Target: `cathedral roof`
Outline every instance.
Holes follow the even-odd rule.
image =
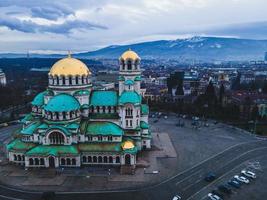
[[[33,106],[42,106],[44,103],[44,96],[46,92],[42,92],[40,93],[37,95],[36,95],[34,99],[31,103]]]
[[[134,81],[129,79],[125,81],[124,84],[127,85],[134,85]]]
[[[72,96],[68,94],[59,94],[50,99],[50,100],[44,108],[45,110],[53,112],[64,112],[70,111],[77,110],[80,108],[80,104],[78,100]]]
[[[27,152],[26,151],[26,155],[31,156],[39,155],[46,156],[52,155],[53,156],[70,155],[77,155],[80,153],[75,145],[40,145],[33,148]]]
[[[83,62],[77,59],[73,58],[70,55],[66,58],[61,59],[54,64],[51,69],[49,73],[49,75],[56,76],[81,76],[85,75],[86,76],[91,74],[90,70],[87,67]]]
[[[93,106],[116,106],[118,101],[117,92],[115,91],[93,91],[90,101],[90,105]]]
[[[130,103],[135,105],[137,104],[141,104],[142,97],[137,93],[134,91],[124,91],[119,98],[119,104],[122,105],[127,104],[125,103]]]
[[[143,121],[140,122],[140,127],[143,129],[149,129],[149,127],[148,123],[147,123]]]
[[[129,49],[130,50],[125,51],[121,56],[120,59],[126,60],[129,59],[134,60],[139,59],[140,61],[140,58],[137,53]]]
[[[79,149],[83,152],[118,152],[122,151],[120,143],[82,143],[78,145]]]
[[[22,141],[18,138],[12,141],[8,144],[7,143],[7,147],[8,151],[26,151],[36,146],[37,145],[33,143],[25,142]]]
[[[82,124],[81,125],[81,132],[85,133],[87,135],[108,135],[121,136],[123,135],[123,131],[121,127],[116,124],[111,122],[99,121],[97,122],[85,122]]]

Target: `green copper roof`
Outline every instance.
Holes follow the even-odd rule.
[[[58,156],[65,155],[63,156],[72,155],[78,155],[79,153],[79,152],[76,146],[72,145],[40,145],[33,148],[27,152],[26,151],[26,155],[31,156],[39,155],[44,156],[50,156],[48,155],[54,156]]]
[[[43,92],[39,93],[38,95],[36,95],[34,99],[31,103],[33,106],[42,106],[44,103],[44,98],[45,92]]]
[[[48,124],[44,123],[43,123],[37,127],[39,128],[37,129],[48,129],[49,128]]]
[[[85,134],[90,135],[112,135],[119,136],[123,135],[123,130],[117,124],[110,122],[88,122],[85,128],[82,124],[81,129],[86,128],[83,130]]]
[[[141,114],[144,115],[148,115],[149,113],[149,109],[148,105],[144,104],[141,104]]]
[[[72,124],[68,124],[66,127],[66,128],[71,129],[78,129],[79,128],[79,124],[77,123],[70,123]]]
[[[95,106],[116,106],[118,101],[117,94],[117,92],[115,91],[94,91],[92,94],[90,101],[90,105]]]
[[[144,129],[148,129],[149,127],[148,123],[147,123],[143,121],[141,121],[140,124],[141,128]]]
[[[119,104],[122,105],[127,103],[136,104],[134,105],[138,104],[141,104],[141,99],[142,99],[140,95],[134,91],[124,91],[121,95],[119,99]]]
[[[134,81],[132,80],[127,80],[123,83],[126,85],[134,85]]]
[[[19,121],[23,123],[30,121],[32,121],[34,118],[32,114],[31,113],[26,115],[25,116],[24,118]]]
[[[122,151],[121,147],[121,143],[82,143],[78,145],[79,150],[83,152],[120,152]]]
[[[136,76],[134,80],[135,81],[141,81],[141,76]]]
[[[7,144],[7,146],[6,146],[8,151],[26,151],[36,146],[37,145],[33,143],[25,142],[22,141],[18,138],[14,140]]]
[[[38,126],[42,123],[39,122],[34,122],[30,124],[23,129],[21,130],[21,134],[26,135],[33,135]]]
[[[76,91],[74,94],[75,96],[84,95],[89,95],[90,94],[88,90],[78,90],[80,91]]]
[[[77,99],[72,96],[68,94],[61,94],[54,96],[48,103],[45,107],[44,106],[45,110],[53,112],[59,112],[76,110],[80,108],[80,105]]]
[[[118,80],[121,81],[125,81],[125,77],[121,76],[119,76]]]

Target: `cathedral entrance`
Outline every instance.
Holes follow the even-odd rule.
[[[51,156],[49,158],[49,167],[51,168],[55,168],[55,158]]]
[[[128,154],[126,155],[125,156],[125,164],[127,165],[131,165],[131,158],[129,154]]]

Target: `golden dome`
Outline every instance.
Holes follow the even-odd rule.
[[[56,76],[54,75],[61,76],[80,76],[84,75],[86,76],[91,74],[90,70],[87,67],[84,63],[77,59],[71,57],[70,54],[69,54],[67,58],[65,58],[61,59],[54,64],[50,70],[49,75]]]
[[[123,151],[124,150],[131,149],[135,147],[132,141],[125,141],[122,146]]]
[[[130,49],[126,51],[121,55],[120,59],[126,60],[129,59],[135,60],[138,59],[140,60],[140,58],[137,53],[133,51]]]

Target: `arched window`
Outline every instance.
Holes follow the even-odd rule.
[[[61,158],[61,165],[65,165],[65,163],[66,163],[64,158]]]
[[[95,156],[93,156],[93,162],[96,163],[97,163],[97,157]]]
[[[94,106],[91,106],[91,113],[94,113]]]
[[[108,161],[107,155],[106,157],[105,155],[103,161],[104,159],[104,163],[107,163]]]
[[[115,105],[114,107],[114,111],[116,114],[117,110],[117,107]]]
[[[128,117],[132,117],[133,115],[133,109],[129,107],[127,107],[126,110],[126,116]]]
[[[111,156],[109,156],[109,163],[113,163],[113,157]]]
[[[120,163],[120,157],[118,156],[116,156],[116,163]]]
[[[52,144],[64,144],[65,140],[65,139],[64,135],[60,132],[55,131],[55,132],[50,133],[49,136],[49,143]]]
[[[103,109],[103,113],[107,112],[106,111],[106,107],[104,106],[101,108]]]
[[[40,158],[40,165],[45,165],[44,158]]]
[[[39,160],[40,159],[36,158],[34,160],[35,165],[39,165]]]
[[[127,70],[132,70],[132,64],[131,60],[128,60],[127,63]]]
[[[56,76],[56,85],[59,85],[59,78],[60,77]]]
[[[131,163],[131,157],[128,153],[126,156],[125,154],[125,163],[126,165],[130,165]]]
[[[74,157],[72,160],[72,165],[76,165],[76,159]]]
[[[88,156],[88,162],[91,163],[92,161],[92,157],[90,156]]]
[[[29,160],[29,165],[33,165],[33,159],[31,157]]]
[[[98,163],[102,163],[102,157],[100,156],[98,156]]]
[[[65,77],[64,75],[62,78],[62,82],[64,86],[66,84]]]
[[[14,154],[14,161],[17,161],[17,156],[18,155]]]
[[[67,165],[71,165],[71,159],[69,158],[67,158]]]
[[[25,161],[25,157],[26,156],[22,155],[22,161]]]
[[[95,107],[97,108],[97,113],[101,112],[100,111],[100,107],[99,106]]]
[[[122,66],[122,70],[125,70],[125,63],[123,59],[121,62]]]
[[[18,161],[21,161],[21,155],[16,156],[18,157]]]
[[[111,113],[111,106],[108,106],[108,113]]]
[[[66,112],[62,112],[63,118],[64,121],[66,118]]]
[[[79,77],[77,76],[75,77],[76,83],[77,86],[79,83]]]
[[[83,163],[86,163],[87,161],[87,160],[86,156],[83,156],[82,159]]]
[[[72,85],[72,78],[73,77],[69,76],[69,85]]]

